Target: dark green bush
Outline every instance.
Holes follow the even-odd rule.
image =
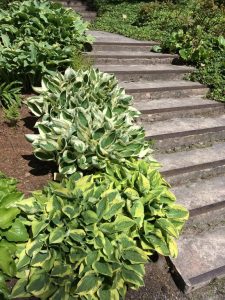
[[[14,2],[9,6],[8,10],[0,10],[0,73],[1,81],[10,82],[19,79],[23,84],[25,90],[30,89],[31,85],[36,85],[40,84],[41,77],[45,74],[51,74],[57,70],[63,70],[70,65],[73,58],[73,51],[82,50],[86,44],[91,40],[85,33],[87,26],[73,10],[64,8],[59,4],[54,3],[44,0],[36,0],[34,1],[28,0],[23,2]]]

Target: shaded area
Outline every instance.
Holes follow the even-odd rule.
[[[26,194],[28,194],[35,190],[42,188],[47,182],[53,178],[53,174],[56,170],[55,164],[50,162],[44,162],[40,161],[34,157],[33,152],[32,146],[25,138],[25,134],[34,132],[33,127],[37,119],[31,115],[26,107],[22,107],[21,112],[21,118],[16,127],[9,127],[6,123],[4,119],[2,111],[0,109],[0,170],[7,175],[15,178],[19,180],[18,188]]]

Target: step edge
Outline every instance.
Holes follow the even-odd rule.
[[[191,105],[183,106],[178,106],[161,108],[149,109],[148,108],[144,109],[138,109],[140,108],[136,107],[142,114],[151,114],[169,112],[187,110],[201,109],[208,108],[214,108],[221,107],[225,108],[225,106],[221,103],[215,103],[209,104],[210,103],[206,104]],[[135,107],[135,102],[134,105]]]
[[[185,131],[181,131],[170,133],[154,135],[146,135],[146,139],[149,140],[149,139],[158,140],[162,140],[172,138],[183,137],[187,136],[200,135],[206,133],[213,133],[223,131],[225,131],[225,125],[223,126],[211,127],[199,129]],[[164,121],[159,121],[162,122]]]
[[[208,162],[200,164],[193,165],[191,166],[183,167],[175,169],[167,170],[159,172],[164,176],[170,177],[192,172],[197,171],[205,170],[209,168],[216,167],[225,166],[225,159],[223,159],[221,160]]]

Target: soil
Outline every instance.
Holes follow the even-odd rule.
[[[34,133],[34,125],[37,120],[37,118],[31,115],[28,110],[24,105],[21,109],[21,116],[16,126],[10,126],[4,119],[3,111],[0,109],[0,171],[7,175],[19,179],[18,188],[27,195],[33,191],[42,188],[50,180],[52,180],[55,169],[54,163],[44,162],[36,159],[32,152],[33,151],[32,146],[25,138],[25,134]]]

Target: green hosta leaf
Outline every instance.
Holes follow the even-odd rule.
[[[168,248],[167,244],[163,238],[160,238],[154,235],[150,235],[150,233],[146,238],[146,239],[152,246],[157,252],[165,256],[169,256],[170,254],[170,252]]]
[[[71,205],[67,205],[63,207],[62,210],[65,215],[71,220],[77,217],[80,213],[79,209]]]
[[[30,198],[25,199],[17,204],[18,207],[27,214],[29,215],[30,214],[35,214],[41,211],[42,211],[40,204],[37,203],[35,198],[34,197],[30,197]]]
[[[45,161],[50,161],[55,160],[55,156],[53,152],[49,152],[42,150],[36,150],[35,149],[34,154],[38,159]]]
[[[31,266],[35,267],[39,267],[43,268],[44,265],[47,260],[48,262],[51,258],[51,256],[50,252],[41,252],[34,254],[32,259],[30,263]]]
[[[178,253],[178,249],[177,245],[175,241],[172,237],[168,236],[167,237],[167,243],[169,248],[170,254],[171,256],[175,258],[176,256],[177,258]]]
[[[61,277],[72,276],[73,274],[72,266],[70,265],[63,265],[62,262],[56,262],[51,272],[51,275],[57,277]]]
[[[166,232],[175,237],[178,238],[178,233],[176,229],[172,223],[168,220],[164,218],[159,218],[161,219],[157,219],[157,221],[155,223],[156,227],[157,226]]]
[[[35,296],[35,297],[39,297],[49,289],[49,278],[48,274],[42,271],[35,271],[37,272],[33,273],[29,279],[29,282],[26,288],[27,292]]]
[[[118,215],[114,223],[115,230],[118,231],[126,231],[130,229],[130,227],[132,227],[135,223],[136,222],[131,219],[127,217],[122,215]]]
[[[85,258],[87,255],[86,251],[83,248],[79,247],[75,247],[71,248],[71,249],[69,257],[72,264],[73,263],[74,263],[79,261]]]
[[[94,211],[88,210],[84,212],[83,211],[82,215],[84,223],[88,225],[89,224],[96,223],[98,221],[98,217],[96,213]]]
[[[14,192],[10,193],[1,199],[0,207],[3,208],[9,208],[15,206],[15,203],[20,201],[22,200],[24,195],[22,194],[24,193],[18,192]]]
[[[145,194],[149,192],[150,188],[150,183],[147,177],[146,177],[142,174],[140,172],[137,178],[137,186],[140,192],[140,193]]]
[[[29,240],[26,244],[26,254],[30,256],[30,257],[34,255],[36,253],[40,251],[44,243],[44,239],[45,240],[43,236],[39,235],[35,240]]]
[[[94,294],[95,291],[97,291],[99,286],[100,282],[97,276],[93,274],[89,274],[85,276],[78,282],[76,291],[75,293],[80,295],[81,296],[87,294]]]
[[[17,208],[0,208],[0,228],[2,229],[6,229],[12,225],[13,221],[20,212],[21,211]]]
[[[122,276],[125,282],[133,284],[138,287],[143,286],[144,284],[143,278],[142,278],[136,273],[130,270],[128,270],[124,268],[122,271]]]
[[[115,131],[106,135],[101,138],[99,144],[100,142],[100,144],[103,149],[107,148],[112,145],[115,141],[116,137],[116,133]]]
[[[146,253],[140,249],[136,247],[132,247],[127,249],[122,253],[122,257],[126,260],[129,260],[130,262],[135,264],[136,263],[146,263],[148,259],[148,257]]]
[[[49,224],[44,221],[43,221],[36,220],[32,221],[31,226],[34,239],[43,229],[44,229],[48,226],[48,225]]]
[[[29,236],[26,228],[24,224],[18,219],[16,219],[14,223],[12,225],[10,229],[6,232],[4,234],[8,241],[19,242],[24,242],[28,240],[29,238]]]
[[[104,275],[109,276],[111,277],[113,273],[112,270],[112,266],[111,268],[110,264],[106,263],[96,262],[93,264],[93,269],[98,273]]]
[[[188,220],[189,214],[187,210],[187,208],[186,210],[183,206],[179,205],[176,205],[174,204],[169,206],[166,213],[167,217],[173,219]]]
[[[27,297],[31,297],[32,295],[26,291],[26,287],[28,282],[28,279],[26,278],[22,278],[18,280],[13,288],[11,295],[13,299],[16,298]]]
[[[97,251],[92,251],[89,253],[88,254],[86,258],[87,265],[91,265],[98,260],[99,256],[99,252]]]
[[[140,197],[137,191],[131,188],[127,188],[124,192],[126,195],[128,199],[132,200],[136,200],[140,198]]]
[[[78,242],[81,242],[84,238],[86,236],[86,232],[84,230],[80,229],[73,229],[69,231],[69,236],[74,240]]]
[[[0,263],[0,270],[4,271],[2,272],[11,277],[13,277],[15,275],[16,271],[16,267],[13,259],[11,254],[10,253],[7,248],[3,247],[0,247],[0,258],[1,256]]]
[[[31,257],[30,257],[26,254],[26,250],[25,249],[20,253],[19,258],[16,265],[18,270],[19,270],[25,266],[26,266],[30,263],[31,259]]]
[[[65,229],[63,228],[58,227],[51,230],[53,231],[50,232],[49,239],[49,243],[52,244],[56,244],[61,243],[64,239],[66,235]]]

